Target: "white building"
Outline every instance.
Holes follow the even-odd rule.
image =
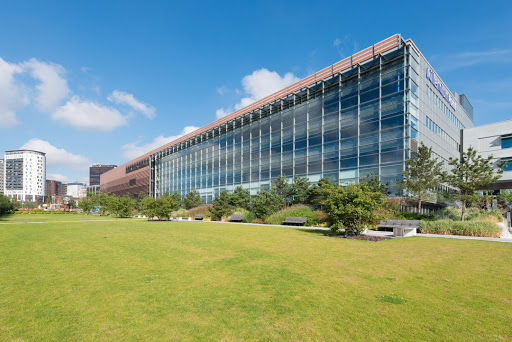
[[[4,163],[4,194],[11,198],[15,198],[19,201],[24,202],[43,202],[45,194],[46,172],[46,158],[45,153],[31,150],[14,150],[10,151],[6,151]]]
[[[507,166],[501,178],[494,187],[494,189],[512,189],[512,120],[479,126],[471,128],[467,128],[462,131],[464,152],[471,146],[483,157],[486,158],[491,154],[493,157],[494,165],[501,161],[506,162]]]
[[[67,188],[67,195],[73,197],[77,198],[81,198],[86,197],[87,192],[86,189],[87,189],[85,184],[83,183],[75,182],[77,183],[68,183]]]
[[[2,159],[0,159],[0,194],[3,194],[4,192],[4,176],[5,172],[4,165],[4,160]]]

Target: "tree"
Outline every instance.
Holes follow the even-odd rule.
[[[326,177],[320,179],[317,184],[312,185],[309,192],[309,200],[311,204],[319,205],[322,210],[329,193],[336,184],[331,182],[330,178]]]
[[[164,195],[169,201],[171,197],[172,199],[172,203],[174,206],[173,210],[177,210],[182,204],[183,202],[181,193],[175,192],[170,193],[168,192]]]
[[[181,201],[181,196],[177,193],[170,194],[168,193],[162,196],[161,196],[156,199],[154,205],[155,215],[161,220],[165,219],[169,220],[172,212],[180,207]]]
[[[284,200],[282,196],[276,190],[272,189],[268,191],[260,190],[255,198],[254,197],[253,211],[258,218],[264,218],[282,209],[284,205]]]
[[[418,214],[421,214],[422,201],[428,190],[433,191],[434,188],[440,185],[442,173],[442,162],[437,161],[437,158],[433,158],[432,148],[428,147],[421,143],[416,154],[411,157],[407,162],[407,167],[405,171],[403,171],[403,180],[397,182],[398,187],[403,190],[405,195],[414,197],[418,199]]]
[[[0,215],[3,214],[9,213],[15,210],[15,206],[8,197],[2,194],[0,194]]]
[[[140,192],[135,199],[135,209],[138,213],[142,212],[143,208],[142,207],[142,200],[148,196],[143,192]]]
[[[246,189],[241,186],[237,186],[234,191],[230,195],[229,204],[234,208],[242,208],[246,209],[248,208],[251,201],[250,193],[248,189]]]
[[[111,199],[110,195],[106,193],[102,193],[100,194],[92,194],[91,199],[92,202],[94,207],[98,207],[99,209],[100,216],[105,215],[108,211],[109,213],[109,203]]]
[[[293,179],[293,183],[289,186],[289,194],[292,200],[292,204],[305,204],[309,203],[310,194],[310,190],[311,184],[308,178],[306,177],[295,176]]]
[[[74,209],[77,208],[77,204],[75,200],[74,199],[70,199],[69,203],[68,201],[68,206],[70,209]]]
[[[183,202],[183,207],[188,210],[192,208],[197,207],[203,204],[203,201],[198,191],[196,190],[192,190],[184,197]]]
[[[232,214],[234,208],[231,203],[231,195],[228,190],[222,190],[216,198],[212,202],[213,206],[210,210],[213,220],[221,220],[222,217],[228,216]]]
[[[360,184],[355,184],[351,182],[346,186],[341,186],[333,187],[326,201],[326,210],[334,224],[335,228],[343,226],[355,233],[357,235],[369,225],[374,224],[379,220],[384,218],[383,209],[385,211],[384,194],[374,191],[369,185],[364,183]]]
[[[497,163],[498,168],[493,169],[492,164],[493,155],[483,158],[478,152],[470,146],[467,151],[462,153],[460,159],[450,157],[448,165],[452,168],[449,172],[445,171],[442,175],[442,181],[459,191],[451,192],[454,197],[462,202],[462,208],[461,221],[464,221],[465,215],[465,210],[468,203],[472,203],[478,199],[478,195],[476,191],[485,189],[485,187],[499,180],[503,172],[504,162]]]
[[[376,192],[380,192],[385,195],[387,196],[391,193],[388,190],[389,183],[384,184],[384,182],[383,184],[377,175],[376,177],[373,173],[369,173],[365,178],[360,177],[360,183],[365,183],[372,191]]]
[[[135,204],[135,200],[128,195],[120,197],[112,196],[109,202],[109,211],[113,214],[118,217],[128,217],[132,215]]]
[[[156,203],[154,198],[149,196],[145,196],[140,202],[140,210],[142,214],[146,216],[149,220],[153,220],[153,219],[156,215]]]
[[[286,177],[282,176],[278,176],[272,183],[272,187],[275,191],[275,192],[281,196],[283,200],[282,202],[285,203],[287,202],[287,198],[289,197],[289,185],[288,180]]]
[[[88,213],[89,214],[92,209],[93,209],[94,205],[92,201],[89,197],[85,197],[87,198],[83,198],[78,202],[78,206],[84,213]]]

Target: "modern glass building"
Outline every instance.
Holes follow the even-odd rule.
[[[113,184],[137,172],[149,169],[149,193],[158,196],[168,191],[186,194],[195,188],[208,203],[223,189],[231,190],[240,185],[249,189],[253,195],[261,188],[268,189],[275,178],[281,175],[288,177],[304,176],[315,182],[326,176],[339,183],[355,182],[369,174],[377,175],[383,182],[389,182],[393,191],[397,179],[401,179],[407,159],[415,152],[420,142],[432,147],[437,156],[443,160],[460,155],[461,129],[473,126],[473,110],[466,96],[451,93],[411,40],[405,40],[398,34],[328,67],[288,87],[132,161],[102,176],[102,184]]]

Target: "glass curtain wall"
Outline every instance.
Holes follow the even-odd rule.
[[[385,183],[389,182],[393,193],[397,179],[401,179],[405,161],[409,155],[410,139],[418,136],[417,81],[418,63],[403,48],[390,54],[377,58],[370,62],[246,114],[200,135],[158,153],[152,157],[154,170],[154,195],[158,196],[167,192],[178,192],[184,195],[195,188],[208,203],[223,189],[233,190],[238,184],[249,189],[254,196],[260,188],[269,189],[272,180],[281,175],[288,177],[307,176],[313,183],[326,176],[339,183],[358,182],[359,177],[365,177],[370,174],[376,175]]]

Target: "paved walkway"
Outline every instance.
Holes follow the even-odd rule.
[[[500,224],[503,230],[501,238],[475,237],[470,236],[450,235],[428,234],[424,234],[418,233],[417,236],[424,237],[453,238],[454,239],[477,240],[490,241],[503,242],[507,242],[512,243],[512,234],[507,230],[503,224]],[[272,225],[266,224],[244,223],[230,222],[208,221],[202,221],[205,222],[217,223],[234,224],[239,224],[253,226],[257,226],[280,227],[297,229],[314,230],[322,230],[327,231],[331,228],[321,227],[295,226],[285,225]],[[377,231],[369,230],[366,235],[386,237],[394,238],[393,232],[385,231]]]
[[[501,223],[499,224],[502,229],[502,233],[500,238],[480,237],[467,236],[453,235],[427,234],[418,233],[416,236],[425,237],[449,238],[457,239],[472,240],[492,241],[499,242],[505,242],[512,243],[512,235],[504,225]],[[366,235],[376,236],[389,237],[393,237],[393,233],[386,231],[374,231],[370,230]]]

